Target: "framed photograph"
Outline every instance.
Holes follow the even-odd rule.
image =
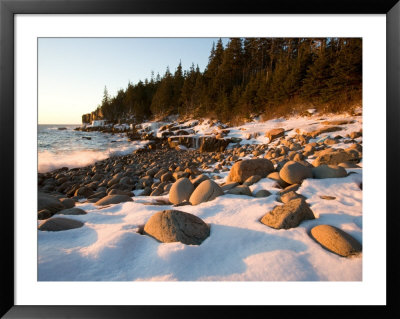
[[[3,218],[2,289],[1,314],[5,318],[112,318],[222,315],[266,311],[277,314],[306,315],[311,311],[330,311],[335,314],[352,316],[368,311],[384,317],[399,314],[395,296],[396,243],[395,226],[398,220],[394,201],[398,171],[399,104],[400,8],[398,1],[299,1],[231,3],[168,1],[0,1],[1,36],[0,111]]]

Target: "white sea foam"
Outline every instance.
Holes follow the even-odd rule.
[[[74,168],[87,166],[104,159],[114,156],[120,156],[129,154],[136,150],[145,146],[149,141],[140,141],[138,142],[134,142],[123,147],[116,148],[112,148],[103,151],[99,150],[84,150],[65,152],[57,152],[57,153],[46,150],[38,153],[38,173],[44,173],[63,167]]]

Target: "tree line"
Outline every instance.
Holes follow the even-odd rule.
[[[184,117],[212,117],[224,121],[228,121],[237,116],[244,118],[261,114],[273,114],[280,110],[288,111],[306,106],[324,107],[331,111],[341,111],[350,105],[361,101],[362,93],[362,40],[358,38],[231,38],[225,47],[221,39],[212,46],[207,66],[203,72],[194,64],[187,70],[183,70],[180,62],[173,74],[168,66],[163,76],[151,74],[150,80],[140,81],[136,84],[129,83],[125,90],[121,89],[115,96],[110,97],[105,87],[103,99],[96,112],[112,122],[132,116],[138,122],[151,118],[158,118],[174,114]]]

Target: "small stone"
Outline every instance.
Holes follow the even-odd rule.
[[[171,172],[167,172],[162,175],[160,180],[162,181],[160,182],[166,182],[173,181],[173,176]]]
[[[112,204],[118,204],[124,202],[133,201],[132,198],[126,195],[107,195],[107,196],[103,198],[95,203],[96,206],[102,206]]]
[[[193,179],[191,181],[195,188],[202,182],[210,178],[206,175],[202,174]]]
[[[125,195],[130,197],[134,196],[134,194],[130,192],[121,190],[119,189],[113,189],[107,194],[110,195]]]
[[[344,163],[339,163],[338,166],[345,168],[360,168],[360,166],[354,163],[350,162],[342,162]]]
[[[290,184],[287,183],[280,178],[279,173],[280,172],[272,172],[266,177],[275,181],[276,181],[278,187],[285,188],[289,186]]]
[[[235,182],[229,182],[221,186],[221,188],[224,192],[229,190],[239,185],[239,183]]]
[[[88,214],[85,211],[79,208],[75,207],[67,209],[65,209],[56,213],[56,214],[71,215],[83,215]]]
[[[249,187],[245,185],[240,185],[236,187],[229,190],[227,193],[228,194],[243,195],[252,196],[252,193]]]
[[[53,212],[52,214],[49,210],[46,209],[45,209],[38,211],[38,220],[42,220],[47,219],[53,216]]]
[[[300,187],[300,184],[294,184],[292,185],[291,185],[287,187],[279,192],[279,195],[282,196],[286,193],[293,191],[297,191]]]
[[[263,190],[265,189],[257,191],[254,195],[254,197],[260,198],[263,197],[267,197],[271,195],[271,193],[267,190]]]
[[[243,184],[243,185],[250,186],[259,181],[262,177],[258,175],[254,175],[252,176],[247,179],[246,180]]]
[[[333,196],[323,195],[318,196],[322,199],[327,200],[334,200],[337,198]]]
[[[292,200],[297,198],[301,198],[305,200],[307,198],[300,194],[299,194],[294,191],[291,191],[284,194],[280,197],[281,202],[283,203],[287,203]]]
[[[81,196],[87,198],[92,195],[94,194],[93,190],[87,187],[83,186],[82,186],[75,191],[74,196]]]
[[[61,198],[60,201],[66,209],[67,208],[73,208],[75,205],[75,201],[73,199],[69,198]]]

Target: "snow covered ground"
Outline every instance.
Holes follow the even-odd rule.
[[[211,235],[199,246],[191,246],[178,243],[161,243],[150,237],[137,233],[139,226],[144,224],[152,214],[158,211],[172,208],[172,206],[143,205],[164,197],[135,197],[134,201],[115,205],[100,210],[92,204],[83,204],[77,206],[87,211],[88,215],[72,216],[67,217],[85,222],[85,226],[81,228],[62,232],[38,232],[39,262],[38,280],[61,281],[129,281],[136,280],[235,281],[362,281],[362,257],[344,258],[327,251],[309,237],[307,230],[319,224],[330,224],[346,231],[362,243],[362,192],[356,184],[361,181],[361,169],[356,173],[340,179],[306,180],[298,192],[308,198],[308,202],[317,219],[303,222],[296,228],[285,230],[276,230],[262,224],[258,220],[276,205],[276,194],[265,198],[255,198],[238,195],[224,195],[212,201],[195,206],[183,206],[178,209],[198,216],[211,226]],[[262,179],[250,188],[266,187],[273,191],[272,182],[267,179]],[[318,197],[322,195],[336,196],[336,200],[325,200]]]
[[[278,189],[272,180],[265,178],[250,186],[250,190],[267,189],[273,194],[269,197],[261,198],[227,194],[196,206],[173,207],[169,205],[156,205],[155,200],[168,199],[168,196],[153,197],[145,196],[134,196],[133,201],[99,208],[90,203],[78,203],[77,207],[84,209],[88,215],[67,216],[85,223],[82,228],[58,232],[38,231],[38,281],[362,281],[362,255],[350,258],[341,257],[324,249],[309,236],[308,231],[316,225],[327,224],[335,226],[345,231],[362,243],[362,190],[358,187],[362,179],[362,168],[346,169],[353,173],[344,178],[306,179],[296,193],[303,194],[317,219],[304,221],[297,228],[276,230],[261,223],[260,218],[277,205],[282,205],[277,200]],[[200,246],[185,245],[181,243],[161,243],[148,236],[139,234],[138,230],[154,213],[167,209],[176,209],[196,215],[212,227],[210,235]],[[268,129],[282,127],[290,134],[297,128],[311,130],[318,128],[324,120],[346,119],[343,115],[326,117],[315,115],[310,117],[274,120],[265,122],[256,121],[231,129],[228,137],[239,137],[243,139],[241,143],[267,143],[268,139],[264,135]],[[321,134],[316,140],[325,136],[345,135],[361,129],[362,122],[360,116],[351,118],[356,122],[343,126],[343,131]],[[207,133],[216,128],[200,124],[192,128],[200,135]],[[216,182],[222,184],[226,179],[229,172],[221,172]],[[256,138],[246,140],[247,133],[260,133]],[[335,196],[334,200],[320,199],[322,195]],[[158,129],[161,125],[147,125]],[[350,144],[342,144],[343,149]],[[211,177],[217,174],[209,173]]]

